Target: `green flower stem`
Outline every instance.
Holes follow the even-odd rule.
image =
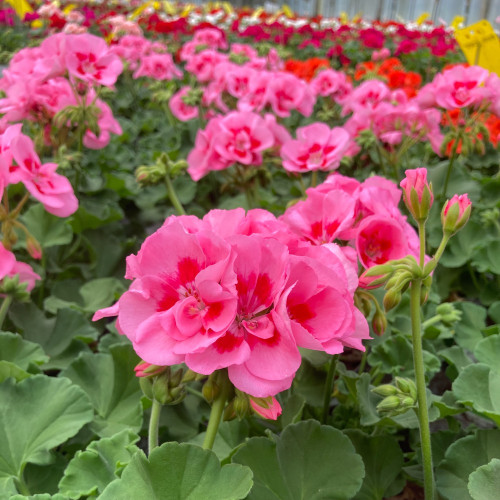
[[[314,170],[312,173],[311,182],[310,187],[316,187],[316,186],[318,182],[318,175],[317,170]]]
[[[442,255],[451,236],[445,234],[442,239],[438,248],[434,256],[436,263],[438,262]]]
[[[457,151],[459,140],[460,140],[460,136],[458,136],[455,140],[455,141],[451,155],[450,161],[449,162],[442,194],[442,198],[445,198],[452,169],[457,155]]]
[[[178,215],[186,215],[186,213],[176,194],[174,187],[169,174],[168,173],[165,175],[165,179],[168,195],[170,200],[176,211]]]
[[[334,378],[338,356],[337,355],[333,355],[330,362],[324,389],[324,400],[322,418],[322,423],[326,424],[329,412],[331,397],[333,390]]]
[[[434,316],[423,322],[421,327],[423,331],[430,326],[441,321],[442,317],[440,314],[438,314]]]
[[[159,420],[162,406],[161,403],[154,399],[153,400],[152,405],[149,425],[148,440],[148,455],[150,455],[153,449],[157,447],[158,445]]]
[[[4,321],[8,311],[13,299],[10,295],[6,295],[0,307],[0,329],[2,328]]]
[[[434,476],[433,469],[431,447],[431,441],[428,412],[426,390],[421,333],[420,302],[421,288],[421,279],[416,279],[411,281],[410,294],[410,306],[412,330],[413,356],[417,390],[418,412],[422,455],[424,472],[424,488],[426,500],[435,500],[435,495]]]
[[[225,405],[231,389],[231,384],[228,378],[226,370],[220,370],[216,380],[220,392],[214,400],[212,404],[209,420],[205,437],[202,447],[205,449],[212,449],[217,433]]]
[[[29,489],[25,482],[23,477],[23,473],[21,472],[20,476],[17,478],[15,478],[15,483],[16,487],[20,494],[26,496],[30,496],[31,494]]]
[[[196,397],[200,398],[204,400],[205,399],[202,393],[199,391],[193,388],[188,385],[185,385],[184,388],[186,391],[186,392],[196,396]]]
[[[425,247],[426,243],[425,236],[425,220],[423,221],[419,221],[418,224],[419,235],[420,245],[419,264],[422,269],[423,269],[425,262]]]

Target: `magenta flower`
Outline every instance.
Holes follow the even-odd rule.
[[[27,283],[27,291],[31,291],[34,287],[36,281],[42,279],[38,274],[34,272],[31,266],[25,263],[17,261],[13,253],[8,250],[0,242],[0,280],[2,280],[6,277],[12,277],[18,274],[20,283]]]
[[[185,103],[183,99],[189,92],[191,88],[187,86],[183,87],[170,98],[169,102],[169,106],[172,113],[175,117],[181,121],[185,122],[193,119],[197,117],[199,113],[199,109],[195,106],[191,106]]]
[[[106,86],[113,86],[123,69],[123,64],[116,54],[112,53],[103,39],[93,35],[87,34],[81,34],[79,35],[68,35],[66,38],[66,52],[65,56],[67,69],[71,76],[90,83],[95,83]]]
[[[239,163],[245,165],[260,165],[262,162],[262,152],[267,149],[271,148],[274,144],[273,134],[269,129],[265,120],[258,114],[251,112],[232,112],[223,117],[219,122],[219,132],[214,138],[214,150],[226,161],[230,164],[235,163]]]
[[[382,264],[390,260],[398,259],[402,258],[411,253],[408,245],[406,236],[401,225],[394,220],[389,218],[374,215],[365,218],[359,226],[356,239],[356,247],[360,261],[365,268],[369,268],[375,265]]]
[[[350,136],[342,127],[337,127],[330,129],[326,124],[320,123],[313,123],[313,124],[303,127],[297,129],[297,140],[291,140],[284,143],[281,149],[281,156],[283,160],[283,166],[287,171],[294,172],[305,172],[318,170],[325,171],[337,169],[349,143]]]
[[[18,165],[11,173],[11,182],[17,182],[21,181],[32,196],[42,203],[47,212],[60,217],[66,217],[74,213],[78,207],[78,201],[74,194],[72,186],[67,178],[56,173],[57,164],[53,163],[47,163],[42,165],[39,158],[34,149],[34,146],[30,138],[22,134],[13,138],[10,146],[13,157]]]
[[[307,189],[307,199],[299,202],[288,209],[281,218],[288,224],[292,230],[304,240],[316,245],[320,245],[333,242],[341,232],[351,227],[354,222],[355,199],[343,191],[334,189],[324,192],[319,189]]]
[[[161,81],[166,80],[171,80],[175,78],[182,78],[182,72],[175,65],[171,55],[168,53],[163,54],[153,53],[148,55],[144,55],[141,60],[138,69],[133,73],[133,78],[146,77]]]
[[[145,240],[137,256],[132,255],[127,260],[127,277],[134,280],[132,286],[119,300],[118,319],[121,331],[131,340],[138,355],[146,362],[158,365],[170,365],[184,361],[186,353],[197,351],[206,347],[224,334],[235,318],[237,301],[234,288],[236,278],[230,267],[232,260],[230,246],[212,233],[206,231],[188,235],[179,223],[172,223],[163,227]],[[165,251],[169,247],[167,259]],[[173,247],[171,241],[177,242]]]
[[[470,217],[471,209],[472,204],[468,197],[468,193],[460,195],[455,194],[451,199],[447,201],[442,211],[441,218],[444,232],[449,235],[456,233],[459,230],[466,224]]]
[[[410,212],[417,221],[422,221],[426,220],[433,202],[432,186],[427,183],[427,171],[424,167],[411,170],[406,170],[405,172],[406,178],[401,181],[400,185],[403,190],[403,196],[405,204]]]

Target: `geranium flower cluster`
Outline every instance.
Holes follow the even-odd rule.
[[[338,241],[344,244],[343,250],[357,266],[359,264],[366,269],[408,255],[419,256],[419,236],[398,209],[398,205],[401,198],[401,191],[395,183],[382,177],[374,176],[361,183],[357,180],[334,173],[323,183],[315,188],[309,188],[306,192],[307,198],[290,207],[281,218],[301,240],[314,245],[323,245]]]
[[[188,172],[194,180],[198,180],[211,171],[216,170],[223,170],[236,163],[247,166],[257,166],[263,163],[262,153],[267,150],[279,145],[291,137],[283,126],[277,124],[274,116],[269,114],[264,117],[250,111],[235,111],[223,116],[217,116],[211,119],[204,130],[198,131],[194,148],[189,154],[187,159],[188,165]]]
[[[47,212],[60,217],[67,217],[76,211],[78,207],[78,201],[69,180],[65,177],[56,173],[57,164],[53,163],[42,164],[34,148],[32,140],[21,132],[22,124],[17,124],[9,127],[0,136],[0,199],[2,198],[6,187],[10,184],[22,183],[33,197],[42,203]]]
[[[26,291],[30,292],[34,288],[36,281],[42,278],[36,273],[35,273],[30,265],[23,262],[17,261],[15,255],[4,247],[2,243],[0,243],[0,288],[5,277],[11,278],[18,275],[20,284],[26,283]]]
[[[98,312],[93,319],[117,315],[117,329],[131,340],[138,355],[146,362],[157,365],[170,365],[184,362],[193,371],[206,375],[227,367],[229,378],[236,388],[254,397],[267,398],[289,388],[301,361],[298,346],[334,354],[341,353],[346,346],[363,350],[362,340],[369,338],[366,320],[354,305],[353,296],[358,284],[356,263],[351,260],[351,252],[333,243],[316,246],[297,235],[287,223],[287,218],[277,219],[268,211],[257,209],[245,213],[241,208],[228,211],[212,210],[201,220],[193,216],[170,217],[160,229],[146,239],[138,253],[127,258],[127,278],[133,281],[128,291],[124,293],[115,306]]]
[[[130,70],[134,71],[133,78],[148,77],[157,80],[171,80],[175,78],[181,78],[183,74],[181,70],[175,65],[172,57],[168,50],[166,45],[159,41],[153,42],[137,34],[127,34],[119,39],[117,43],[111,46],[111,52],[117,55],[127,63]]]
[[[114,118],[108,105],[96,96],[99,86],[113,87],[123,68],[122,62],[110,49],[102,38],[88,34],[70,35],[60,33],[46,38],[39,47],[22,49],[14,55],[0,80],[0,89],[7,95],[0,100],[0,113],[5,113],[0,122],[0,131],[10,123],[14,123],[24,120],[35,121],[50,129],[54,116],[68,106],[95,106],[98,111],[97,122],[100,131],[97,137],[91,130],[87,130],[83,138],[84,145],[91,148],[102,148],[109,142],[110,133],[121,134],[121,127]],[[51,134],[46,134],[47,139]]]

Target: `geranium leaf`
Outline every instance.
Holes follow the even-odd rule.
[[[397,440],[391,436],[369,436],[359,431],[349,431],[347,434],[354,445],[357,453],[361,454],[365,467],[365,477],[361,488],[353,498],[357,500],[381,500],[386,497],[385,493],[400,473],[402,469],[404,461],[403,454]]]
[[[101,500],[128,500],[132,498],[146,498],[150,500],[164,500],[168,491],[168,498],[176,498],[186,500],[239,500],[245,498],[252,485],[252,473],[250,468],[235,464],[221,465],[214,453],[191,444],[170,442],[163,445],[153,450],[148,459],[141,450],[136,453],[129,464],[124,470],[121,478],[109,484],[99,498]]]
[[[42,364],[49,359],[41,347],[37,344],[25,340],[18,334],[7,332],[0,332],[0,360],[11,362],[26,371],[31,363],[38,364]]]
[[[16,384],[11,378],[0,384],[0,400],[9,403],[0,405],[0,478],[19,477],[26,463],[47,464],[50,449],[64,442],[70,437],[76,434],[81,427],[92,420],[93,413],[91,405],[85,393],[65,378],[50,378],[44,375],[35,375]]]
[[[479,467],[469,475],[468,489],[471,496],[474,500],[498,500],[500,489],[500,459],[494,458],[487,464]]]
[[[139,436],[127,429],[109,438],[103,438],[98,441],[92,441],[85,451],[79,451],[68,465],[59,484],[60,492],[72,499],[77,499],[83,496],[101,494],[107,485],[119,477],[123,466],[129,463],[132,457],[138,450],[134,443],[139,440]]]
[[[142,393],[133,368],[140,361],[130,345],[116,345],[111,347],[109,354],[99,353],[100,354],[83,353],[65,370],[60,374],[71,380],[87,393],[95,409],[95,417],[90,427],[93,432],[102,437],[109,437],[126,428],[138,433],[142,424],[142,406],[140,401]]]
[[[339,500],[352,498],[360,488],[363,481],[364,473],[363,461],[348,438],[340,431],[331,427],[321,425],[315,421],[306,421],[286,427],[276,442],[262,438],[251,438],[233,457],[233,462],[249,465],[253,469],[255,485],[249,496],[249,500],[288,500],[303,499],[314,500],[335,498]]]
[[[494,458],[500,458],[500,430],[478,430],[475,435],[468,436],[458,440],[451,445],[446,452],[444,460],[440,463],[436,470],[436,480],[439,493],[445,498],[449,500],[472,500],[468,490],[468,481],[469,475],[479,467],[488,463]]]

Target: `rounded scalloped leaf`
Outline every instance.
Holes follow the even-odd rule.
[[[365,434],[357,430],[347,431],[347,434],[353,443],[357,452],[361,455],[364,463],[366,474],[361,488],[355,496],[355,500],[372,500],[385,498],[385,492],[393,483],[401,472],[404,462],[403,453],[395,437],[389,435],[371,436]]]
[[[113,436],[91,442],[85,451],[78,451],[74,457],[69,463],[59,484],[59,491],[71,499],[77,499],[83,496],[94,495],[102,492],[106,486],[119,477],[124,466],[129,463],[132,457],[139,449],[134,443],[139,440],[139,436],[127,429]]]
[[[500,372],[500,335],[492,335],[480,341],[477,345],[474,351],[474,354],[478,361],[487,365],[493,370]]]
[[[126,500],[144,498],[151,500],[163,500],[167,498],[183,500],[240,500],[245,498],[252,486],[252,471],[247,467],[235,464],[230,464],[222,466],[214,453],[191,444],[171,442],[154,449],[148,459],[142,451],[137,452],[123,472],[121,478],[110,483],[103,492],[98,500]]]
[[[266,438],[251,438],[233,457],[231,461],[249,466],[254,474],[254,486],[248,498],[250,500],[294,500],[298,499],[319,500],[335,499],[339,500],[352,498],[361,487],[365,473],[363,462],[348,437],[338,430],[327,426],[321,426],[318,422],[310,420],[287,426],[275,442]]]
[[[9,403],[0,405],[0,477],[19,476],[26,463],[43,464],[47,462],[49,450],[63,443],[78,432],[82,426],[91,421],[93,417],[92,407],[85,393],[66,378],[51,378],[44,375],[35,375],[16,384],[12,378],[0,384],[0,400]]]
[[[31,363],[38,364],[44,364],[49,358],[38,344],[25,340],[18,334],[7,332],[0,332],[0,360],[13,363],[23,370],[27,370]]]
[[[477,363],[466,367],[452,384],[453,392],[459,402],[470,405],[474,410],[487,416],[500,425],[500,372],[492,370],[490,367],[482,363]]]
[[[68,378],[86,392],[94,406],[96,415],[90,426],[91,430],[101,437],[109,437],[123,430],[128,429],[134,432],[139,432],[142,424],[143,414],[141,399],[142,393],[134,369],[138,359],[130,345],[117,345],[110,348],[110,353],[103,354],[81,353],[61,375]]]
[[[488,464],[481,466],[469,475],[468,489],[471,496],[474,500],[498,500],[500,493],[500,459],[494,458]]]
[[[468,479],[470,474],[483,465],[487,464],[494,458],[500,459],[500,430],[478,430],[476,434],[459,439],[450,446],[446,452],[445,457],[436,469],[436,480],[438,491],[445,499],[452,500],[472,500],[468,488]]]

